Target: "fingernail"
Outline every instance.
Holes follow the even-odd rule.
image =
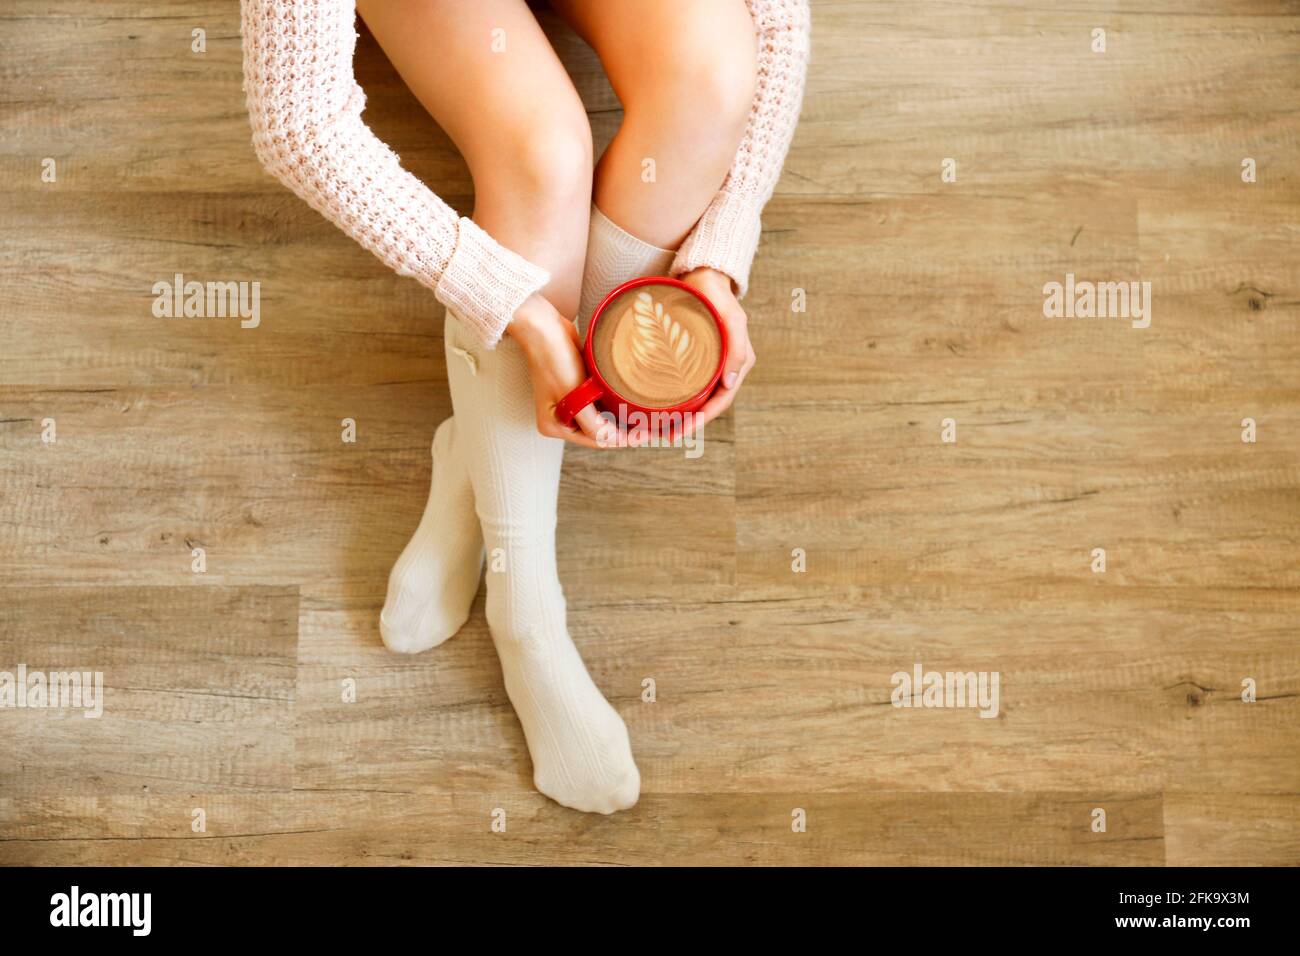
[[[738,378],[738,371],[731,371],[726,374],[725,379],[725,387],[729,389],[734,387]]]

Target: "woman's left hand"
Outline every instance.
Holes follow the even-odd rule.
[[[747,329],[747,315],[735,295],[731,278],[723,273],[708,267],[702,267],[680,276],[681,280],[703,294],[714,305],[726,329],[728,337],[728,349],[727,360],[719,386],[713,395],[694,416],[693,433],[728,409],[756,360]]]

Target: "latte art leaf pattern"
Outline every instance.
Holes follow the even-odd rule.
[[[608,306],[603,319],[592,326],[591,358],[612,389],[629,402],[650,408],[666,408],[688,400],[706,388],[716,378],[722,358],[722,340],[715,321],[688,290],[658,286],[630,289]]]
[[[684,327],[671,317],[661,303],[655,302],[650,294],[643,291],[637,295],[634,305],[634,332],[631,343],[632,358],[646,380],[658,382],[671,391],[690,391],[693,385],[712,371],[702,368],[706,352]]]

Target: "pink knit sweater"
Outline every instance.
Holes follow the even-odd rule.
[[[361,120],[366,97],[354,78],[352,64],[356,40],[354,0],[241,0],[245,88],[256,153],[267,170],[399,274],[415,277],[458,314],[485,347],[493,348],[521,303],[548,282],[549,273],[499,244],[469,218],[461,217],[402,166],[398,158]],[[677,254],[671,270],[673,276],[708,265],[734,278],[743,296],[761,231],[760,213],[775,187],[798,118],[809,46],[808,0],[747,0],[759,38],[757,89],[745,135],[722,187]]]

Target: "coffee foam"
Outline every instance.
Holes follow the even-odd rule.
[[[668,285],[647,285],[628,290],[601,312],[593,343],[593,354],[599,372],[616,391],[634,403],[647,407],[669,407],[689,400],[708,385],[721,361],[721,335],[706,307],[688,291]]]

